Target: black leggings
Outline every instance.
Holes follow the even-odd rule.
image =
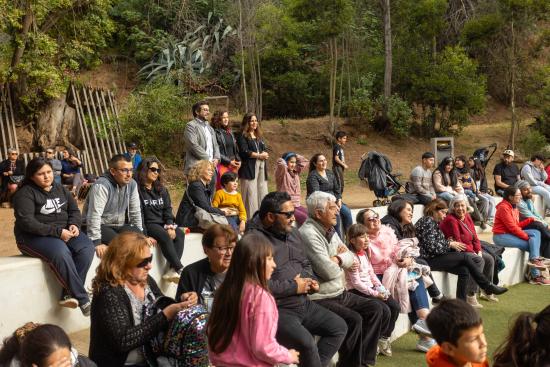
[[[148,223],[146,226],[147,234],[157,240],[159,246],[163,255],[169,264],[171,268],[177,271],[183,268],[183,266],[180,259],[183,253],[185,236],[183,232],[180,228],[176,228],[176,236],[174,240],[172,240],[162,225],[153,223]]]
[[[355,289],[353,289],[349,291],[360,296],[365,297],[376,300],[384,304],[389,308],[390,312],[390,319],[386,326],[381,331],[381,337],[390,338],[395,326],[396,321],[399,316],[400,312],[400,306],[394,298],[390,296],[387,300],[382,300],[373,296],[366,295]]]
[[[482,272],[482,258],[472,253],[464,252],[449,252],[433,258],[427,259],[426,260],[432,271],[443,271],[458,275],[456,298],[466,300],[470,276],[483,290],[491,283]]]

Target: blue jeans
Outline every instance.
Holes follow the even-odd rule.
[[[532,192],[535,194],[540,195],[543,200],[543,204],[544,210],[549,209],[550,209],[550,191],[544,187],[542,186],[531,186],[532,188]]]
[[[446,202],[450,202],[454,196],[452,193],[448,192],[441,192],[436,194],[437,197],[446,201]]]
[[[345,233],[346,234],[347,230],[353,223],[353,221],[350,209],[348,208],[346,204],[342,203],[342,205],[340,209],[340,214],[337,216],[337,220],[336,231],[342,240],[343,241],[345,241],[344,238]]]
[[[524,240],[511,234],[493,234],[493,240],[495,244],[504,247],[508,247],[517,248],[523,251],[529,251],[529,259],[536,258],[540,256],[540,250],[541,236],[539,230],[529,229],[525,229],[524,232],[528,234],[529,238],[528,240]],[[537,269],[533,268],[531,269],[533,276],[538,276],[539,272]]]
[[[411,323],[414,324],[418,319],[416,312],[421,309],[429,309],[429,302],[425,285],[422,278],[417,279],[418,285],[414,291],[409,291],[409,300],[413,311],[409,312],[408,316]],[[381,282],[383,278],[383,274],[377,274],[378,278]]]
[[[94,256],[95,250],[91,240],[81,231],[78,237],[72,238],[66,243],[59,238],[46,236],[37,236],[29,234],[24,234],[23,239],[24,243],[18,243],[17,245],[21,252],[26,255],[39,258],[47,263],[50,267],[66,292],[74,297],[81,306],[90,301],[84,285],[87,273]]]

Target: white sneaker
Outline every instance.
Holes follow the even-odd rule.
[[[412,330],[418,333],[419,334],[432,337],[431,336],[431,333],[427,325],[425,320],[419,319],[418,319],[416,323],[412,325]]]
[[[381,354],[390,357],[392,356],[392,353],[390,341],[388,338],[380,338],[378,341],[377,351]]]
[[[433,338],[424,339],[422,338],[420,339],[419,339],[416,345],[416,350],[426,353],[427,353],[429,349],[430,349],[437,344]]]
[[[169,282],[178,283],[180,278],[180,273],[171,268],[162,276],[162,279]]]
[[[483,308],[483,305],[478,302],[477,299],[476,295],[472,295],[474,296],[467,296],[467,303],[471,305],[472,307],[477,308]]]
[[[74,309],[74,308],[78,307],[78,301],[74,298],[73,298],[68,295],[65,295],[59,302],[59,304],[60,306]]]
[[[483,291],[481,291],[479,297],[481,299],[491,302],[499,302],[499,299],[493,294],[488,295]]]

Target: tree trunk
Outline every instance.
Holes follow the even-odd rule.
[[[246,81],[245,62],[245,56],[243,43],[243,39],[242,16],[242,0],[239,0],[239,37],[241,52],[241,67],[242,83],[244,98],[245,108],[245,112],[248,112],[248,98]]]
[[[333,136],[336,130],[334,117],[335,107],[336,85],[337,71],[338,59],[337,46],[337,42],[336,38],[329,39],[330,66],[330,74],[329,97],[329,109],[330,113],[329,117],[330,125],[330,132]]]
[[[516,70],[515,49],[516,45],[514,23],[512,18],[511,25],[511,34],[512,42],[511,46],[510,69],[510,96],[511,120],[511,128],[509,142],[509,148],[513,150],[515,149],[515,145],[517,134],[519,131],[519,125],[517,119],[515,105]]]
[[[36,129],[34,133],[34,146],[44,149],[58,145],[73,147],[82,145],[76,119],[76,110],[67,105],[64,94],[62,97],[51,101],[49,103],[39,116],[36,123]]]
[[[256,62],[257,66],[258,82],[258,96],[257,119],[261,121],[262,120],[263,110],[262,86],[261,73],[261,68],[259,54],[258,48],[256,46],[255,50]]]
[[[384,96],[387,100],[391,95],[392,71],[392,40],[391,23],[390,0],[381,0],[383,11],[384,35],[385,59],[384,82]]]
[[[25,5],[25,14],[23,18],[21,30],[19,34],[15,43],[16,45],[13,54],[11,65],[12,70],[19,64],[23,56],[26,45],[28,38],[28,34],[29,30],[34,18],[31,6],[30,1],[27,1]]]

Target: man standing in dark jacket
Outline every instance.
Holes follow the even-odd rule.
[[[277,266],[272,275],[269,286],[278,306],[279,319],[276,337],[279,343],[288,348],[294,348],[300,352],[300,366],[327,366],[339,348],[347,332],[347,327],[344,320],[332,312],[308,300],[307,294],[319,292],[319,285],[312,271],[311,266],[303,251],[302,240],[298,231],[292,225],[295,220],[294,215],[294,207],[290,197],[286,192],[272,192],[264,197],[258,212],[247,225],[247,233],[255,233],[263,236],[272,243],[274,260]],[[318,335],[320,338],[316,345],[313,335]]]

